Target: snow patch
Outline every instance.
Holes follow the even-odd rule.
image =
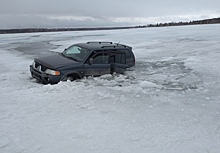
[[[140,87],[145,88],[159,88],[159,86],[154,83],[147,81],[141,81],[140,83]]]

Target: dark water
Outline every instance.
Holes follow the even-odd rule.
[[[104,34],[78,35],[74,35],[78,33],[73,33],[73,35],[64,35],[65,36],[60,35],[60,33],[46,33],[44,34],[30,35],[25,36],[21,35],[11,35],[10,37],[6,37],[1,40],[0,45],[0,49],[4,49],[12,52],[17,51],[25,55],[31,55],[29,56],[39,57],[47,55],[56,54],[58,53],[49,50],[53,50],[56,49],[62,45],[55,45],[50,43],[51,41],[53,42],[60,41],[79,40],[85,38],[87,39],[94,40],[94,38],[107,36]],[[57,52],[62,52],[62,50],[61,50]],[[99,39],[102,40],[102,39],[103,38]]]
[[[54,52],[49,51],[52,49],[56,49],[58,46],[51,45],[49,42],[34,42],[32,43],[27,43],[23,44],[19,43],[20,44],[13,44],[17,46],[17,47],[13,49],[27,55],[33,55],[38,57],[52,54],[57,54]]]

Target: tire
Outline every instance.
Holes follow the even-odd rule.
[[[73,74],[69,74],[65,77],[64,78],[62,81],[67,81],[67,80],[71,81],[71,82],[76,80],[81,78],[80,77],[78,74],[74,73]]]

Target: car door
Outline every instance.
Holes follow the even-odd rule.
[[[109,54],[107,54],[103,52],[98,52],[90,56],[84,65],[84,74],[87,76],[98,76],[106,74],[110,74],[110,67],[109,58]]]
[[[126,54],[123,52],[118,52],[114,51],[110,53],[110,57],[111,71],[112,71],[111,73],[115,72],[118,73],[124,73],[129,66],[126,64]]]

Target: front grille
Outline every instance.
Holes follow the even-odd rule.
[[[47,67],[42,65],[41,66],[41,71],[44,71],[42,72],[46,71]]]
[[[37,79],[40,80],[42,79],[40,74],[37,74],[40,72],[34,71],[36,72],[32,73],[32,76]]]
[[[41,65],[37,62],[35,62],[34,67],[36,69]]]
[[[41,63],[35,62],[34,65],[34,69],[40,72],[45,72],[47,68],[46,66],[39,64]]]

